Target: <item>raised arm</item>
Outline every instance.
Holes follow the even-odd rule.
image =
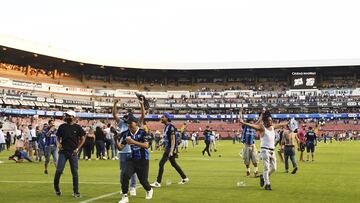
[[[264,130],[262,126],[263,125],[257,124],[253,124],[244,122],[243,117],[243,113],[242,115],[243,109],[242,107],[239,112],[239,120],[240,124],[248,126],[252,128],[253,128],[258,131],[262,131]]]
[[[258,119],[255,123],[256,124],[260,124],[262,121],[263,115],[265,111],[265,109],[262,109],[261,113]]]
[[[272,125],[274,126],[274,129],[280,129],[280,128],[288,126],[289,122],[290,121],[285,121],[287,122],[284,122]]]
[[[118,124],[120,121],[120,117],[119,119],[117,105],[119,101],[117,100],[115,100],[113,105],[112,112],[113,117]]]
[[[144,99],[143,96],[139,102],[140,104],[141,114],[140,121],[141,125],[145,125],[144,120],[145,122],[145,110],[144,103]]]

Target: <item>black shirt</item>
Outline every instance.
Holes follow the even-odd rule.
[[[95,133],[95,140],[98,141],[105,141],[105,134],[103,130],[96,130]]]
[[[60,125],[57,131],[56,136],[60,138],[62,146],[62,150],[73,153],[72,152],[78,147],[80,139],[80,138],[85,135],[85,131],[82,128],[82,127],[77,124],[72,124],[72,125],[65,123],[61,125]]]
[[[316,133],[315,135],[314,131],[308,131],[305,136],[306,137],[306,141],[309,142],[314,142],[316,139]]]

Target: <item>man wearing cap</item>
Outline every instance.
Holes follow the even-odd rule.
[[[59,155],[58,160],[57,167],[54,179],[54,189],[57,196],[62,195],[60,190],[59,185],[60,178],[65,166],[68,159],[70,164],[73,181],[73,196],[76,198],[80,197],[78,185],[78,154],[79,150],[85,142],[85,133],[81,126],[75,123],[76,112],[70,110],[65,113],[64,124],[60,125],[56,133],[57,141],[57,145],[59,149]]]
[[[164,170],[164,166],[167,161],[168,160],[169,160],[171,164],[176,170],[180,175],[182,179],[179,183],[180,184],[186,184],[189,180],[175,160],[175,154],[176,142],[176,138],[175,136],[176,130],[175,126],[171,123],[171,116],[168,112],[164,112],[161,118],[161,122],[165,125],[164,134],[164,152],[162,158],[159,163],[159,169],[157,179],[153,184],[150,185],[153,187],[159,188],[161,187],[161,183]]]
[[[124,146],[120,147],[121,141],[118,136],[115,140],[115,144],[119,150],[120,170],[120,183],[122,182],[122,178],[124,174],[125,169],[126,161],[130,156],[131,158],[131,149],[130,145],[126,144],[126,142]],[[128,116],[129,115],[124,115],[121,119],[118,115],[118,111],[117,106],[119,101],[115,99],[112,111],[113,116],[118,126],[117,130],[119,135],[129,129],[127,124]],[[130,196],[136,196],[136,181],[137,177],[135,173],[134,173],[131,178],[130,191]],[[145,111],[144,104],[143,100],[144,99],[140,100],[141,114],[140,121],[144,123]]]
[[[131,147],[131,153],[129,158],[128,156],[125,162],[125,167],[124,171],[122,175],[121,184],[122,194],[122,198],[118,203],[125,203],[129,202],[128,194],[129,186],[129,182],[134,173],[136,173],[139,179],[140,183],[146,191],[146,195],[145,199],[152,199],[153,194],[153,190],[150,185],[148,181],[149,163],[148,140],[148,136],[144,130],[139,128],[138,124],[138,120],[133,114],[129,113],[128,115],[127,122],[129,129],[121,133],[120,136],[121,141],[119,147],[120,149],[128,145]]]

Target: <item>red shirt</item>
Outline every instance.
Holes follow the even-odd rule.
[[[300,129],[298,133],[298,137],[300,141],[300,143],[305,143],[305,131],[302,129]]]

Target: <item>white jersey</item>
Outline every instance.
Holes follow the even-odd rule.
[[[265,126],[264,129],[265,129],[264,132],[264,136],[260,138],[261,143],[260,146],[262,148],[274,149],[275,147],[275,131],[273,126],[270,128],[273,130],[268,130]]]
[[[0,128],[0,144],[4,144],[5,142],[5,136],[2,130]]]

